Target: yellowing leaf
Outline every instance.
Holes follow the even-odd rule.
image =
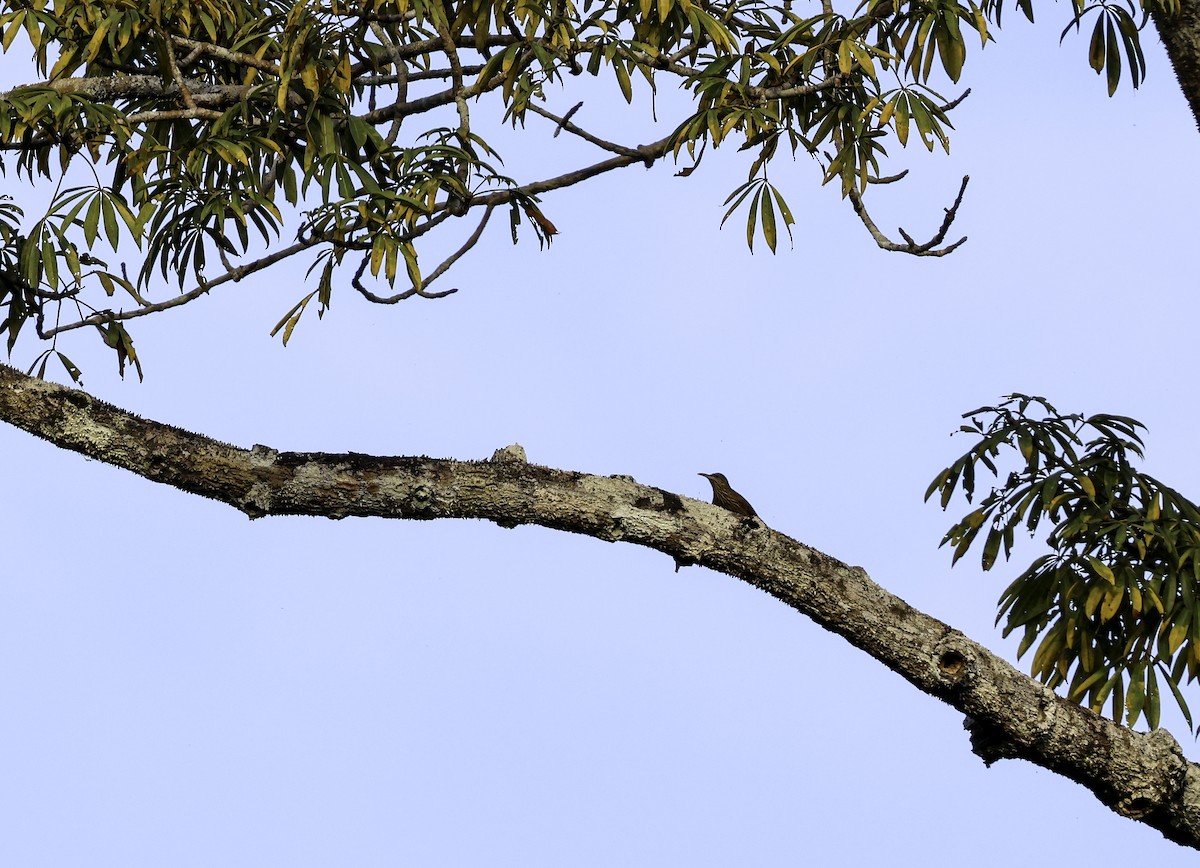
[[[1188,629],[1187,622],[1183,623],[1177,623],[1172,626],[1168,634],[1167,643],[1168,653],[1173,655],[1182,645],[1187,635]]]
[[[852,71],[853,65],[850,44],[850,40],[843,40],[838,47],[838,62],[839,70],[843,75],[847,75]]]
[[[1105,595],[1100,611],[1101,620],[1106,622],[1115,616],[1120,607],[1124,595],[1122,587],[1116,587],[1109,590]]]
[[[1102,561],[1093,556],[1089,556],[1088,560],[1091,567],[1097,574],[1111,585],[1116,586],[1116,579],[1114,574],[1110,567]]]

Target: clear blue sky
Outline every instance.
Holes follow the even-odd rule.
[[[16,866],[621,865],[754,866],[1063,863],[1087,852],[1113,864],[1184,865],[1196,856],[1109,812],[1081,787],[1024,763],[984,766],[971,754],[960,716],[789,609],[740,582],[636,548],[532,528],[505,530],[479,522],[257,520],[60,450],[0,427],[4,567],[0,581],[0,864]],[[877,582],[1012,659],[1015,648],[992,627],[995,598],[1020,566],[981,576],[973,559],[953,569],[937,544],[951,517],[920,501],[929,479],[967,445],[947,437],[962,412],[1016,390],[1045,395],[1066,411],[1129,413],[1150,426],[1148,472],[1197,497],[1194,256],[1200,137],[1151,32],[1148,83],[1110,98],[1086,64],[1084,39],[1056,46],[1064,9],[1046,9],[1037,28],[1013,16],[997,45],[971,55],[950,158],[911,153],[912,178],[874,196],[878,223],[923,235],[938,223],[964,172],[973,178],[957,227],[971,240],[950,258],[920,260],[881,253],[806,160],[774,169],[797,217],[795,248],[749,254],[740,224],[718,231],[722,201],[746,170],[734,153],[713,154],[689,180],[639,167],[546,200],[544,210],[562,232],[548,252],[510,243],[504,220],[446,282],[461,291],[445,301],[371,308],[344,286],[324,322],[305,321],[286,350],[266,334],[297,297],[303,266],[235,286],[133,331],[148,377],[121,382],[92,340],[67,344],[94,394],[141,414],[247,446],[479,458],[519,441],[533,463],[612,474],[707,499],[702,471],[723,470],[771,526],[868,571]],[[557,160],[547,125],[534,118],[506,156],[516,176]],[[608,133],[647,117],[644,91],[627,115],[593,95],[577,121]],[[1166,721],[1192,757],[1198,748],[1176,717]]]

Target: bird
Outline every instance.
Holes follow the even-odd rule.
[[[741,495],[732,489],[723,473],[698,473],[708,479],[713,489],[713,504],[740,515],[758,518],[757,513],[748,501]]]

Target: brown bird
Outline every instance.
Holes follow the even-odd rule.
[[[752,517],[757,517],[757,513],[748,501],[741,495],[731,488],[726,477],[720,473],[700,473],[700,475],[708,479],[713,489],[713,500],[714,504],[737,514]]]

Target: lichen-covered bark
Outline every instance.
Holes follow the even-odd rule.
[[[1198,126],[1200,128],[1200,0],[1179,0],[1180,9],[1177,14],[1171,15],[1152,7],[1151,16],[1171,62],[1181,89],[1188,102]]]
[[[968,714],[974,751],[989,763],[1002,758],[1023,758],[1081,783],[1117,813],[1151,825],[1176,842],[1200,849],[1200,768],[1185,759],[1177,742],[1165,730],[1140,735],[1066,701],[947,625],[916,610],[869,579],[867,574],[748,518],[622,477],[601,477],[525,463],[519,448],[502,449],[489,461],[288,452],[257,446],[247,450],[131,414],[78,391],[27,376],[0,364],[0,419],[57,445],[187,491],[225,502],[253,517],[284,514],[410,518],[483,518],[508,527],[527,523],[645,546],[667,554],[679,565],[699,564],[747,581],[848,640],[927,693]]]

